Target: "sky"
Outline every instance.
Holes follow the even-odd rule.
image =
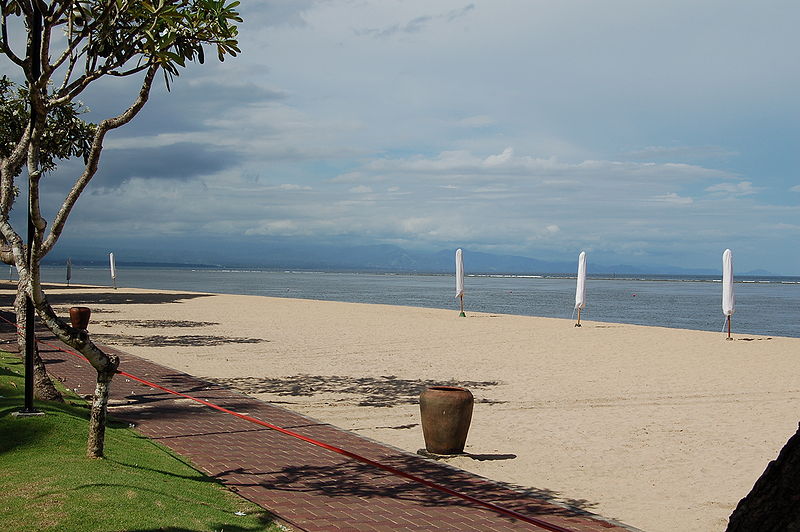
[[[205,65],[189,64],[168,92],[160,82],[136,122],[109,135],[99,173],[79,202],[64,237],[68,243],[85,237],[111,243],[127,234],[169,246],[192,240],[200,251],[221,241],[267,252],[269,241],[334,242],[351,245],[390,244],[413,250],[465,249],[551,260],[573,260],[584,249],[591,262],[720,269],[723,249],[732,248],[738,269],[800,275],[800,97],[800,31],[800,3],[794,1],[669,0],[488,0],[484,1],[280,0],[243,2],[239,56],[219,64],[209,52]],[[135,79],[102,81],[81,97],[94,121],[122,110],[135,94]],[[55,209],[75,169],[67,163],[50,180],[45,199]]]

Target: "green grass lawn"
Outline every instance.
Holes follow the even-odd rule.
[[[106,433],[106,460],[85,459],[88,408],[79,400],[67,405],[37,402],[35,407],[47,415],[23,418],[10,415],[22,408],[24,392],[23,364],[16,356],[0,351],[0,530],[7,531],[202,531],[277,531],[286,530],[273,522],[268,512],[224,489],[219,483],[197,471],[184,460],[166,448],[138,435],[124,425],[111,423]]]

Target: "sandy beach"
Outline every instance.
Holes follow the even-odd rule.
[[[86,305],[94,310],[89,330],[95,340],[191,374],[225,383],[246,393],[414,453],[424,445],[416,398],[424,385],[450,383],[469,387],[476,400],[465,456],[447,459],[454,466],[538,492],[649,532],[724,530],[731,511],[798,427],[800,339],[738,335],[730,342],[717,333],[585,321],[579,329],[570,320],[472,313],[461,319],[457,311],[247,296],[191,294],[128,289],[50,287],[47,292],[59,314],[66,317],[69,305]],[[2,305],[10,308],[9,292],[6,288]]]

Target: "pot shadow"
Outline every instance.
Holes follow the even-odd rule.
[[[509,460],[516,459],[517,455],[511,453],[499,454],[485,454],[465,453],[464,457],[474,460],[479,461],[490,461]]]
[[[509,453],[503,454],[478,454],[465,452],[447,455],[432,453],[423,448],[418,450],[416,454],[432,460],[447,462],[447,460],[455,458],[467,458],[478,461],[491,461],[516,459],[517,455]]]

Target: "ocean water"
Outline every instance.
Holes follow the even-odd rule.
[[[452,309],[458,311],[453,275],[382,273],[357,273],[241,270],[234,269],[127,268],[118,267],[117,286],[233,294],[241,294]],[[605,322],[638,324],[721,332],[725,323],[721,308],[721,281],[713,277],[663,276],[645,275],[634,278],[607,278],[589,275],[587,282],[587,309],[583,310],[582,319]],[[575,277],[542,274],[526,276],[468,275],[465,281],[465,311],[565,318],[573,317]],[[734,332],[758,335],[800,337],[800,277],[736,277],[736,311],[732,320]],[[112,285],[108,269],[72,267],[72,282],[77,284]],[[66,268],[49,266],[42,269],[43,281],[65,283]]]

